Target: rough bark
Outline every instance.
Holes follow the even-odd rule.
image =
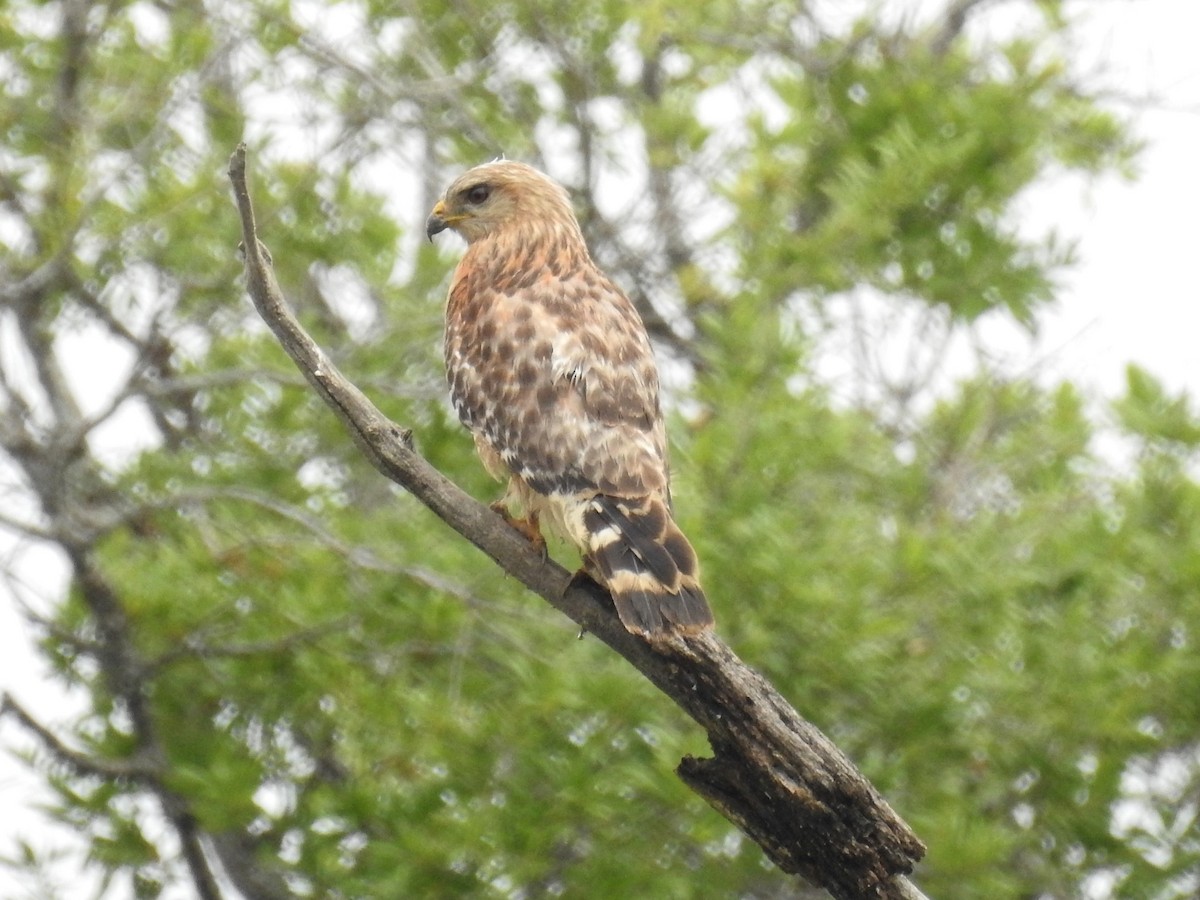
[[[540,553],[504,521],[437,471],[414,449],[411,432],[388,419],[341,374],[301,326],[290,309],[272,272],[270,255],[258,237],[246,177],[246,151],[243,144],[231,156],[230,175],[242,222],[248,288],[255,307],[312,386],[344,423],[357,445],[382,474],[406,488],[456,531],[485,552],[508,573],[617,652],[706,730],[714,755],[711,759],[684,758],[677,771],[682,779],[762,847],[770,859],[783,870],[805,878],[843,900],[920,898],[921,894],[906,877],[924,854],[925,846],[840,750],[792,707],[763,677],[746,665],[716,636],[674,637],[649,643],[622,628],[607,592],[586,578],[576,578]]]

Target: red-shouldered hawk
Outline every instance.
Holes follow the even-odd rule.
[[[500,510],[535,542],[540,542],[539,521],[577,546],[583,556],[585,570],[609,589],[622,622],[630,632],[650,636],[674,630],[696,632],[712,627],[713,617],[699,582],[695,551],[671,518],[665,429],[660,410],[658,375],[646,330],[632,303],[593,263],[565,190],[530,165],[499,160],[473,168],[454,181],[434,207],[426,225],[429,238],[450,227],[467,240],[468,247],[453,276],[447,305],[444,353],[452,399],[459,417],[473,434],[483,464],[494,477],[510,479]],[[523,510],[524,520],[507,513],[515,504]]]

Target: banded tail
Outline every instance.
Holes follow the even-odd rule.
[[[672,519],[664,502],[654,497],[630,499],[599,495],[589,502],[584,517],[584,524],[588,534],[587,559],[594,571],[611,592],[619,617],[629,632],[650,636],[670,631],[698,632],[712,628],[713,615],[698,581],[698,565],[696,555],[688,540]]]

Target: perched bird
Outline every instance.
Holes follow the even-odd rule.
[[[659,379],[646,329],[632,303],[592,261],[565,189],[535,169],[519,162],[500,160],[475,167],[452,182],[426,221],[429,239],[449,227],[469,244],[453,275],[447,306],[444,354],[452,400],[458,416],[472,433],[484,466],[495,478],[510,480],[503,500],[493,506],[535,543],[543,546],[540,523],[574,544],[582,554],[585,571],[609,589],[622,623],[631,632],[652,637],[672,631],[697,632],[710,628],[714,619],[698,580],[697,555],[671,517],[666,438],[659,397]]]

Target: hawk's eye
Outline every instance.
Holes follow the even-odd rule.
[[[479,205],[485,202],[488,198],[490,194],[490,187],[487,183],[475,185],[466,192],[466,198],[467,202],[473,205]]]

